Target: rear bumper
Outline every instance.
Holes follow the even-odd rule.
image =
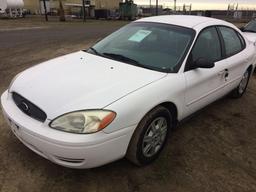
[[[121,158],[125,156],[128,145],[136,126],[131,126],[109,134],[102,132],[84,135],[67,133],[52,129],[48,125],[50,121],[46,119],[46,122],[42,123],[28,116],[18,109],[7,91],[6,90],[1,97],[2,110],[5,118],[13,132],[20,141],[29,148],[38,154],[55,163],[66,167],[75,168],[88,168],[97,167]]]

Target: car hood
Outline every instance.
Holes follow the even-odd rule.
[[[90,109],[101,109],[116,101],[132,92],[145,86],[166,76],[166,73],[159,72],[131,65],[101,57],[81,51],[77,52],[48,61],[30,68],[19,74],[10,89],[10,92],[16,92],[30,101],[46,112],[48,119],[52,119],[65,113],[79,110]]]
[[[255,41],[256,43],[256,33],[248,32],[246,32],[242,33],[246,36],[248,40],[254,43]]]

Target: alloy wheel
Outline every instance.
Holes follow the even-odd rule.
[[[239,94],[243,94],[243,93],[245,90],[246,89],[249,78],[249,74],[248,69],[244,74],[240,83],[239,86],[238,90]]]
[[[162,117],[157,117],[159,118],[154,119],[150,125],[149,125],[147,130],[145,133],[142,144],[142,151],[144,156],[147,157],[151,157],[155,155],[160,150],[164,143],[165,139],[167,135],[167,130],[168,126],[166,118]]]

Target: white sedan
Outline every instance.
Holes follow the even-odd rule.
[[[91,48],[54,59],[28,69],[16,76],[11,83],[9,89],[4,92],[1,97],[1,102],[4,115],[13,132],[21,142],[38,154],[60,165],[73,168],[90,168],[100,166],[124,157],[138,165],[149,164],[157,158],[162,150],[171,131],[178,122],[198,110],[229,93],[234,97],[238,98],[244,94],[250,77],[255,66],[255,45],[244,37],[243,33],[233,25],[224,21],[210,18],[194,16],[157,16],[138,20],[127,25],[99,42]]]

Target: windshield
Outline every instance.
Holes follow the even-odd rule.
[[[244,29],[244,31],[252,32],[256,32],[256,20],[253,20],[247,24]]]
[[[135,22],[124,27],[102,40],[95,45],[91,48],[87,50],[87,52],[115,60],[122,61],[122,62],[142,67],[154,70],[166,72],[177,72],[187,52],[194,37],[195,32],[191,29],[172,25],[155,23],[139,22]]]

